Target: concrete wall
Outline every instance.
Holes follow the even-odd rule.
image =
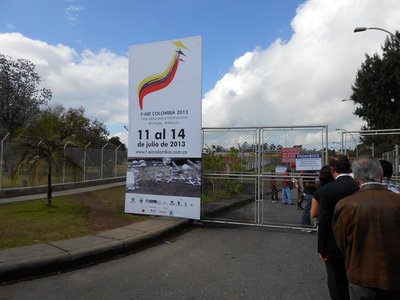
[[[67,190],[77,188],[87,187],[89,186],[100,185],[117,182],[121,182],[126,181],[126,177],[124,176],[122,177],[110,178],[98,180],[94,180],[82,182],[70,183],[60,184],[56,184],[52,185],[52,192],[56,191]],[[47,185],[44,186],[24,187],[5,189],[0,190],[0,199],[25,195],[39,194],[43,193],[47,193]]]

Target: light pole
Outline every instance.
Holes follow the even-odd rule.
[[[347,151],[346,142],[347,139],[344,139],[344,134],[347,133],[350,135],[354,142],[355,146],[356,157],[358,157],[358,145],[352,133],[345,129],[339,128],[335,129],[338,131],[342,131],[341,134],[341,151],[343,155],[343,142],[344,142],[345,153],[344,154],[347,155]]]
[[[334,130],[338,131],[342,131],[341,134],[341,154],[344,154],[344,149],[346,149],[346,145],[344,143],[345,139],[344,141],[344,132],[347,130],[338,128]],[[347,154],[346,152],[345,154]]]
[[[356,27],[354,30],[355,33],[360,32],[362,32],[368,30],[377,30],[382,31],[388,34],[393,37],[400,43],[400,39],[394,34],[389,31],[382,28],[374,27]]]

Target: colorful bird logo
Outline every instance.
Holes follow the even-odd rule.
[[[153,92],[166,88],[173,80],[178,69],[179,63],[184,61],[180,56],[187,56],[182,52],[182,48],[188,50],[190,50],[180,41],[175,41],[177,42],[172,42],[176,47],[175,51],[170,62],[168,66],[163,73],[159,73],[151,75],[145,78],[139,83],[137,92],[139,100],[139,106],[142,111],[143,108],[143,101],[145,96]]]

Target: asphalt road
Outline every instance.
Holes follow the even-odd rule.
[[[317,234],[291,230],[280,230],[267,228],[238,226],[232,227],[207,225],[203,227],[192,227],[169,239],[130,255],[89,267],[47,277],[0,286],[0,299],[174,299],[295,299],[318,300],[329,299],[324,266],[316,252]]]

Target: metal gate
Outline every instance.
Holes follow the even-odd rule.
[[[265,127],[219,128],[203,128],[203,160],[202,221],[214,222],[290,228],[305,228],[301,223],[302,210],[297,209],[297,205],[282,205],[282,183],[289,180],[293,183],[292,196],[295,204],[298,195],[295,187],[303,175],[295,168],[295,154],[315,154],[320,155],[323,164],[327,164],[327,147],[328,143],[327,126],[306,126],[302,127]],[[272,199],[273,182],[277,187],[279,202]],[[275,171],[286,169],[288,174]]]
[[[392,179],[398,184],[400,184],[400,172],[399,145],[391,146],[395,143],[399,143],[400,139],[400,129],[389,129],[371,130],[349,131],[345,129],[337,129],[341,134],[341,152],[348,156],[350,160],[361,155],[370,155],[374,157],[379,157],[390,162],[393,167],[393,175]],[[377,149],[379,145],[384,145],[385,152],[379,151]]]

